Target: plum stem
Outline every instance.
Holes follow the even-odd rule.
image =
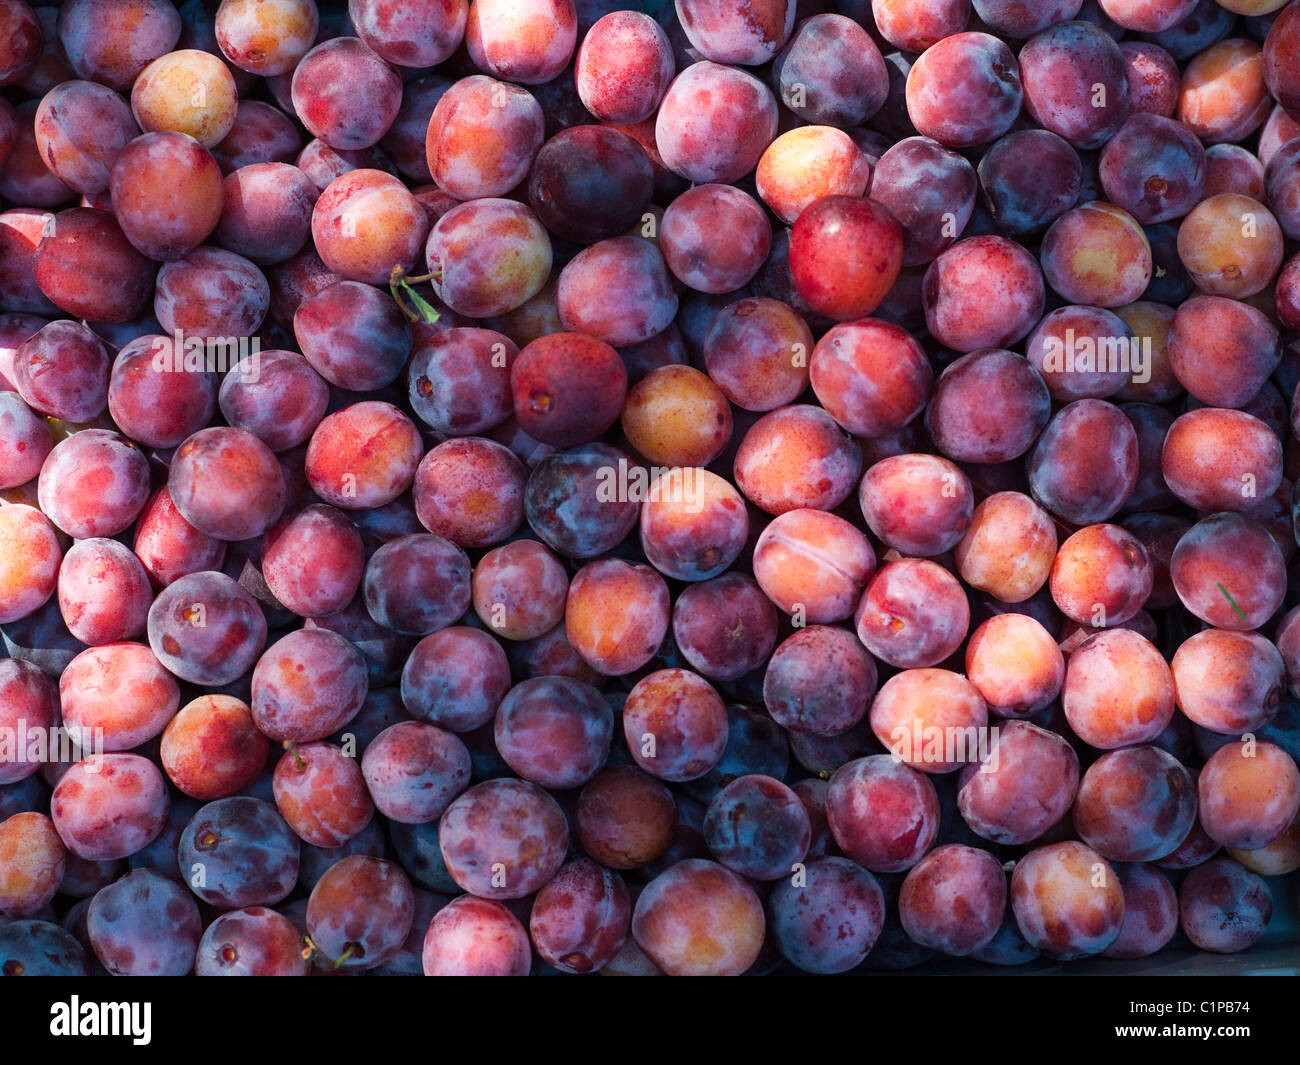
[[[390,274],[389,288],[394,300],[407,318],[413,323],[423,321],[429,324],[435,323],[440,317],[439,312],[413,289],[414,284],[428,282],[442,277],[441,271],[420,275],[407,275],[404,268],[399,264],[394,266]],[[404,296],[409,299],[413,307],[408,307]]]
[[[303,935],[305,946],[302,952],[302,957],[310,962],[314,960],[321,963],[328,962],[331,968],[338,969],[355,953],[356,943],[349,943],[343,954],[337,960],[316,945],[309,935]]]

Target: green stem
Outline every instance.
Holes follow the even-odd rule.
[[[439,313],[414,289],[413,284],[426,282],[441,278],[441,271],[417,276],[407,276],[400,265],[394,267],[390,274],[390,291],[395,301],[406,317],[413,323],[422,321],[429,324],[435,323],[440,317]],[[408,307],[406,299],[410,300],[412,306]]]

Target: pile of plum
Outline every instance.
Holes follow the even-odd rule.
[[[717,974],[898,969],[964,956],[992,964],[1251,948],[1300,883],[1300,406],[1300,0],[349,0],[69,0],[58,7],[0,0],[0,972],[34,974]]]

